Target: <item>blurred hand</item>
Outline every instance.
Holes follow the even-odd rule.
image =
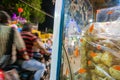
[[[50,56],[51,54],[51,53],[47,51],[46,55]]]
[[[27,53],[26,51],[23,55],[23,57],[25,60],[29,60],[30,59],[28,54]]]

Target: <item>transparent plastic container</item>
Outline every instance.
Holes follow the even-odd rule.
[[[120,6],[116,6],[114,7],[106,8],[98,10],[97,11],[96,21],[99,22],[106,22],[111,21],[120,20]]]
[[[80,40],[81,44],[80,51],[81,58],[80,63],[81,61],[81,66],[78,72],[81,76],[81,79],[84,80],[120,80],[120,48],[120,25],[120,21],[114,21],[114,22],[94,23],[92,24],[88,27],[83,32],[82,38]]]

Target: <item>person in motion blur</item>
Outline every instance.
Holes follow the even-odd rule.
[[[9,64],[15,62],[17,57],[16,54],[13,54],[13,47],[15,47],[15,51],[17,49],[21,54],[21,55],[24,60],[28,60],[29,58],[29,56],[27,54],[25,45],[23,40],[19,32],[15,29],[10,27],[9,24],[11,21],[11,19],[7,12],[3,11],[0,11],[0,69],[2,68],[3,70],[6,66],[7,68],[7,65],[11,65]],[[7,74],[4,74],[5,78],[4,76],[5,80],[7,80]],[[16,75],[17,77],[17,74],[13,73],[12,76]],[[8,78],[11,80],[13,79]],[[0,78],[1,80],[1,75]],[[2,80],[4,80],[3,78]],[[18,78],[17,80],[19,80]]]
[[[26,61],[23,62],[22,67],[22,68],[32,71],[36,71],[36,73],[34,75],[34,80],[39,80],[44,77],[43,76],[43,75],[46,69],[46,68],[45,64],[38,61],[33,58],[33,49],[32,49],[34,45],[37,45],[38,48],[43,51],[47,54],[50,55],[50,53],[44,48],[42,44],[39,40],[35,35],[31,33],[33,25],[32,23],[25,23],[23,26],[22,30],[21,35],[25,43],[27,49],[28,55],[29,53],[30,60]]]
[[[7,12],[3,11],[0,11],[0,57],[2,57],[4,55],[11,55],[12,59],[16,59],[16,55],[13,55],[12,53],[12,49],[14,45],[21,54],[24,59],[27,60],[29,59],[29,56],[27,54],[25,45],[23,40],[20,34],[16,29],[12,28],[9,26],[8,26],[11,21],[11,19]]]

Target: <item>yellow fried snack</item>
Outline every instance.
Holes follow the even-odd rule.
[[[100,62],[102,55],[101,53],[97,53],[97,54],[94,58],[93,56],[93,61],[96,63],[101,63],[101,60]]]
[[[105,76],[104,71],[108,73],[108,69],[105,65],[101,64],[98,64],[96,68],[95,66],[95,73],[100,76],[102,77],[106,77],[106,74]]]
[[[111,79],[107,77],[109,76],[103,77],[101,77],[95,73],[95,70],[91,70],[92,75],[91,78],[93,80],[111,80]]]
[[[100,78],[97,74],[96,76],[95,70],[91,70],[92,76],[91,74],[91,79],[94,80],[103,80],[105,78],[101,77]]]
[[[106,77],[103,79],[101,80],[112,80],[110,78]]]
[[[92,74],[92,80],[103,80],[105,79],[94,74]]]
[[[120,65],[115,65],[112,67],[110,67],[109,71],[112,77],[116,79],[120,80]]]
[[[113,57],[112,59],[112,55],[108,52],[107,52],[103,53],[103,54],[101,58],[101,62],[109,67],[112,65]]]

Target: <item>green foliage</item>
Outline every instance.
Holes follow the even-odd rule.
[[[41,8],[42,0],[22,0],[29,4],[33,6],[31,7],[24,3],[19,0],[2,0],[1,2],[3,3],[0,3],[0,6],[1,4],[4,8],[5,9],[10,13],[16,13],[16,14],[21,16],[25,18],[29,21],[36,23],[43,23],[45,20],[45,15],[40,12],[39,10],[41,10]],[[24,11],[23,12],[19,14],[17,10],[19,7],[23,8]],[[34,9],[35,8],[37,9]]]
[[[15,9],[18,14],[19,15],[27,19],[28,20],[30,20],[30,14],[31,10],[29,6],[23,3],[19,2],[15,5]],[[23,13],[18,13],[17,9],[21,7],[22,9],[23,7],[24,12],[23,10]]]
[[[33,0],[35,1],[31,1],[31,5],[35,7],[33,8],[37,8],[35,9],[32,8],[32,13],[30,17],[31,17],[31,21],[35,23],[39,23],[37,22],[43,23],[45,20],[45,15],[43,14],[39,11],[38,11],[39,8],[41,11],[41,6],[40,5],[42,4],[42,0]],[[36,9],[37,9],[37,10],[36,10]]]

